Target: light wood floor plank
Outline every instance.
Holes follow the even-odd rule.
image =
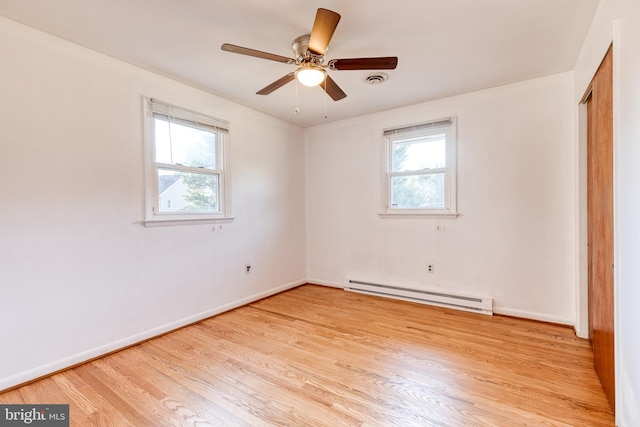
[[[72,426],[395,426],[613,426],[613,416],[593,368],[593,358],[588,341],[578,339],[570,328],[500,316],[486,316],[306,285],[209,319],[120,352],[1,394],[0,403],[70,403]]]

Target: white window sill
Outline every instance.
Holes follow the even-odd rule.
[[[377,214],[382,218],[409,218],[432,219],[454,219],[460,216],[460,213],[440,212],[429,212],[421,211],[417,212],[405,211],[401,211],[397,212],[385,212]]]
[[[171,226],[191,225],[208,224],[230,223],[236,218],[232,217],[209,217],[187,218],[172,218],[169,217],[165,218],[157,218],[142,220],[141,223],[146,227]]]

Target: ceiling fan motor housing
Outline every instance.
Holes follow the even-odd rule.
[[[292,45],[292,50],[297,64],[311,63],[319,65],[323,63],[324,59],[324,55],[316,55],[312,53],[308,50],[308,46],[310,38],[310,34],[306,34],[300,36],[293,40]]]
[[[292,49],[295,57],[297,61],[301,62],[304,58],[307,52],[310,34],[300,36],[293,40],[292,45]]]

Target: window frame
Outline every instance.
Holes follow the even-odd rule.
[[[456,120],[454,116],[417,124],[383,129],[383,156],[382,174],[383,178],[380,217],[440,218],[455,218],[460,215],[457,210],[457,153]],[[417,136],[427,136],[441,133],[445,133],[445,168],[395,172],[392,170],[393,148],[395,141]],[[437,173],[444,173],[444,208],[392,208],[392,178],[400,176],[433,175]]]
[[[147,227],[171,225],[210,224],[229,222],[234,219],[231,215],[228,150],[229,128],[228,122],[200,113],[170,104],[153,98],[143,97],[144,135],[144,196],[145,206],[144,219],[140,222]],[[206,169],[176,164],[168,164],[156,161],[155,120],[154,114],[165,115],[184,125],[190,126],[196,129],[201,129],[216,132],[216,169]],[[158,192],[158,183],[159,170],[165,170],[218,176],[218,212],[198,212],[186,213],[162,212],[160,208],[160,200]]]

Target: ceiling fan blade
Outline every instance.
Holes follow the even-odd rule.
[[[326,52],[330,41],[341,17],[338,13],[332,11],[327,9],[319,8],[317,11],[313,27],[309,37],[308,50],[312,53],[318,55],[324,55]]]
[[[269,94],[295,79],[295,73],[291,72],[255,93],[261,95],[267,95]]]
[[[397,57],[377,57],[373,58],[360,58],[338,59],[333,59],[329,61],[328,65],[331,69],[340,70],[372,70],[391,69],[395,69],[397,65],[398,59]]]
[[[347,96],[331,77],[327,75],[324,83],[319,84],[334,101],[339,101]]]
[[[246,55],[259,58],[275,61],[283,63],[295,63],[294,59],[275,54],[260,51],[227,43],[224,43],[221,47],[222,50],[228,52]]]

